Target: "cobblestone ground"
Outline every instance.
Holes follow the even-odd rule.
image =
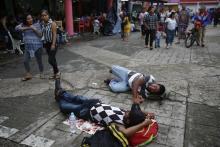
[[[169,100],[164,100],[161,106],[158,102],[152,101],[145,101],[141,106],[143,110],[154,112],[159,124],[159,133],[157,139],[152,143],[147,146],[152,147],[198,147],[203,146],[207,147],[211,146],[215,147],[220,146],[219,140],[220,134],[220,75],[220,28],[207,28],[206,47],[203,48],[196,46],[189,48],[185,48],[183,42],[179,45],[174,45],[169,49],[165,49],[164,40],[162,40],[161,48],[158,48],[151,51],[144,47],[144,40],[141,39],[139,33],[132,33],[128,42],[123,42],[119,39],[119,35],[107,37],[101,37],[95,40],[79,40],[73,44],[66,47],[58,51],[58,59],[59,67],[62,72],[62,86],[69,91],[78,94],[94,98],[98,98],[104,102],[113,105],[126,109],[130,109],[131,103],[131,93],[117,94],[110,92],[102,80],[112,76],[108,72],[111,65],[116,64],[147,74],[153,74],[159,82],[163,83],[171,94]],[[71,147],[69,146],[79,147],[83,137],[88,135],[78,130],[75,134],[70,134],[69,127],[62,123],[68,117],[61,113],[53,97],[54,82],[47,79],[39,79],[39,75],[35,63],[32,64],[34,79],[27,82],[20,82],[20,78],[22,74],[23,70],[22,60],[19,59],[16,63],[12,63],[0,66],[1,73],[0,78],[1,83],[0,88],[0,135],[2,144],[9,144],[17,143],[18,146],[22,144],[30,146],[43,147]],[[52,71],[45,70],[46,76]],[[44,63],[47,60],[44,55]],[[45,69],[48,69],[48,65],[45,65]]]

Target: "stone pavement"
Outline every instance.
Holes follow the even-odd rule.
[[[62,86],[69,91],[89,97],[98,98],[104,102],[113,105],[126,109],[130,109],[131,103],[131,93],[117,94],[110,92],[103,82],[106,77],[111,77],[108,71],[112,64],[117,64],[148,74],[153,74],[159,82],[164,83],[167,88],[171,93],[170,100],[164,100],[162,105],[154,101],[146,101],[141,106],[143,110],[154,112],[159,123],[159,133],[157,138],[154,142],[146,146],[153,147],[198,147],[202,146],[207,147],[215,147],[220,146],[219,137],[220,139],[220,80],[220,28],[213,28],[211,27],[207,29],[207,46],[203,48],[196,46],[189,48],[185,48],[183,43],[176,45],[169,49],[165,49],[164,40],[162,40],[162,47],[151,51],[148,49],[144,48],[144,40],[140,39],[140,33],[132,33],[129,42],[123,42],[119,39],[119,35],[107,37],[101,37],[95,40],[80,40],[71,45],[59,50],[57,57],[60,69],[62,72]],[[62,123],[68,117],[61,113],[53,97],[54,81],[46,79],[39,79],[36,64],[32,63],[34,75],[34,79],[26,82],[19,82],[23,72],[22,59],[13,64],[7,64],[0,67],[0,80],[2,84],[0,86],[0,135],[2,144],[7,145],[17,143],[17,145],[25,145],[37,147],[79,147],[83,137],[88,135],[78,130],[75,134],[70,134],[69,127]],[[51,70],[46,70],[46,74],[50,74]],[[44,63],[46,63],[46,56],[44,56]],[[47,63],[45,69],[49,69]]]

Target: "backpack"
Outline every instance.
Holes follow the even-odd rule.
[[[113,124],[112,124],[106,128],[107,129],[97,131],[95,134],[89,137],[84,137],[84,138],[81,144],[81,147],[128,147],[128,141],[122,133],[117,130],[115,125]]]
[[[132,136],[127,140],[129,140],[129,144],[132,146],[140,147],[150,143],[157,137],[158,130],[159,126],[158,128],[158,124],[155,120],[151,120],[153,121],[152,124],[151,124],[147,127],[146,127],[141,130],[137,132]]]

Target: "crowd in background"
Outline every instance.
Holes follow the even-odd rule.
[[[151,50],[155,47],[155,48],[160,47],[160,39],[165,38],[166,45],[165,48],[170,48],[174,41],[174,37],[177,36],[177,40],[176,44],[180,43],[181,39],[185,39],[186,32],[192,29],[192,23],[194,28],[196,28],[197,34],[197,45],[204,47],[205,45],[205,40],[204,42],[206,26],[214,21],[213,26],[217,26],[220,16],[220,7],[211,12],[209,12],[203,4],[201,6],[198,12],[193,12],[187,8],[183,5],[180,9],[176,10],[171,8],[159,7],[157,8],[153,6],[146,8],[145,6],[139,14],[138,12],[136,18],[132,13],[132,16],[124,11],[120,13],[121,22],[122,40],[128,41],[129,34],[132,30],[132,25],[135,20],[138,20],[138,24],[140,25],[142,38],[146,37],[145,38],[145,47]],[[152,43],[155,42],[155,44]]]

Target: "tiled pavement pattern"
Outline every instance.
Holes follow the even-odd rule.
[[[62,72],[62,84],[64,88],[72,92],[89,97],[98,98],[104,102],[113,105],[126,109],[130,109],[131,103],[131,96],[129,93],[121,94],[115,94],[109,91],[103,83],[104,78],[112,76],[107,72],[112,64],[118,64],[145,73],[154,75],[158,81],[163,82],[171,93],[170,100],[164,100],[161,106],[158,102],[148,101],[141,105],[142,109],[147,111],[154,112],[159,123],[159,134],[157,138],[149,147],[190,147],[211,146],[215,147],[219,146],[220,119],[219,115],[220,107],[220,75],[219,64],[220,66],[219,28],[213,29],[211,27],[207,34],[208,47],[202,48],[195,46],[187,50],[182,44],[176,45],[169,49],[161,48],[150,51],[142,46],[144,41],[139,38],[139,34],[132,34],[129,42],[122,42],[117,38],[120,36],[104,37],[93,41],[76,43],[59,52],[63,54],[58,54],[59,66]],[[36,75],[33,80],[21,84],[18,77],[8,73],[9,77],[0,79],[1,83],[0,104],[0,136],[18,143],[38,147],[47,147],[51,146],[58,147],[76,147],[80,146],[83,136],[88,135],[77,130],[76,134],[70,134],[69,127],[61,123],[68,117],[60,113],[53,97],[54,81],[44,80],[39,80]],[[7,72],[2,72],[6,77],[9,69],[5,67]],[[21,61],[17,67],[23,68]],[[10,105],[14,107],[14,111],[10,109]],[[9,142],[0,140],[0,142]]]

